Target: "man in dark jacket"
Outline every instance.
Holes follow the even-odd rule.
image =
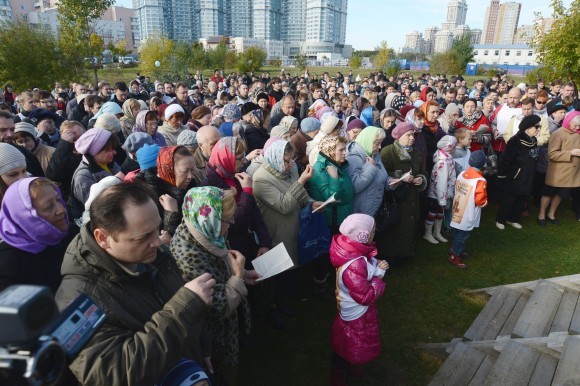
[[[105,313],[108,318],[69,366],[81,384],[94,385],[154,385],[183,358],[201,361],[200,334],[204,317],[211,302],[215,280],[207,273],[184,284],[175,261],[167,248],[161,245],[159,234],[160,216],[151,191],[135,184],[119,184],[106,190],[92,202],[90,209],[90,221],[69,245],[62,266],[63,281],[57,292],[56,301],[62,310],[81,293],[87,294]]]
[[[170,104],[177,104],[181,106],[185,112],[182,122],[185,126],[191,117],[192,112],[197,106],[189,96],[188,93],[188,86],[182,82],[178,82],[175,87],[175,94],[176,96]]]
[[[25,156],[26,162],[26,168],[27,172],[36,177],[44,177],[44,173],[39,161],[34,154],[25,148],[17,145],[13,141],[15,128],[15,124],[11,113],[4,110],[0,110],[0,142],[6,143],[10,144],[16,148]]]

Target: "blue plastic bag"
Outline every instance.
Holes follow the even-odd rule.
[[[330,247],[331,237],[324,215],[320,212],[312,213],[312,204],[300,209],[300,228],[298,238],[299,253],[298,262],[301,265],[305,265],[311,262],[321,255],[328,252]]]

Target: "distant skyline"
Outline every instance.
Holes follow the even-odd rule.
[[[415,29],[422,33],[429,26],[439,26],[445,21],[448,1],[444,0],[414,0],[410,1],[376,0],[348,0],[348,14],[346,34],[346,44],[351,44],[355,50],[368,50],[376,48],[382,40],[386,40],[389,47],[397,50],[405,45],[405,35]],[[552,8],[547,4],[547,0],[521,0],[522,7],[518,26],[532,24],[535,17],[534,12],[541,12],[544,17],[552,17]],[[468,8],[466,22],[470,28],[483,28],[485,12],[490,0],[467,0]],[[132,8],[132,0],[117,0],[116,5]],[[563,0],[565,7],[570,7],[572,0]],[[501,3],[508,2],[502,0]]]

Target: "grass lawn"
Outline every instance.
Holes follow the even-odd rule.
[[[432,246],[417,235],[417,257],[409,265],[394,268],[386,278],[387,290],[379,302],[379,307],[382,354],[372,363],[366,366],[366,377],[348,384],[360,386],[409,385],[426,385],[442,363],[439,359],[413,349],[416,343],[447,342],[453,338],[462,336],[485,304],[485,299],[465,296],[464,290],[578,273],[580,257],[579,224],[575,219],[569,202],[564,201],[559,211],[560,225],[552,225],[542,228],[536,224],[537,208],[531,207],[530,217],[522,219],[523,230],[517,230],[508,226],[503,232],[495,228],[496,205],[484,209],[481,227],[473,232],[467,244],[472,257],[467,262],[469,270],[458,270],[446,261],[449,243]],[[336,312],[336,305],[311,299],[309,292],[311,285],[307,275],[303,275],[303,299],[295,303],[299,315],[288,323],[288,331],[280,332],[257,320],[254,328],[255,348],[242,348],[240,370],[241,385],[327,385],[330,355],[330,328]]]

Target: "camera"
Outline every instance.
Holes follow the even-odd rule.
[[[94,333],[103,323],[106,317],[102,310],[88,297],[82,294],[77,298],[59,315],[58,308],[48,287],[28,285],[13,285],[0,292],[0,385],[57,385],[63,377],[68,363],[82,348]]]

